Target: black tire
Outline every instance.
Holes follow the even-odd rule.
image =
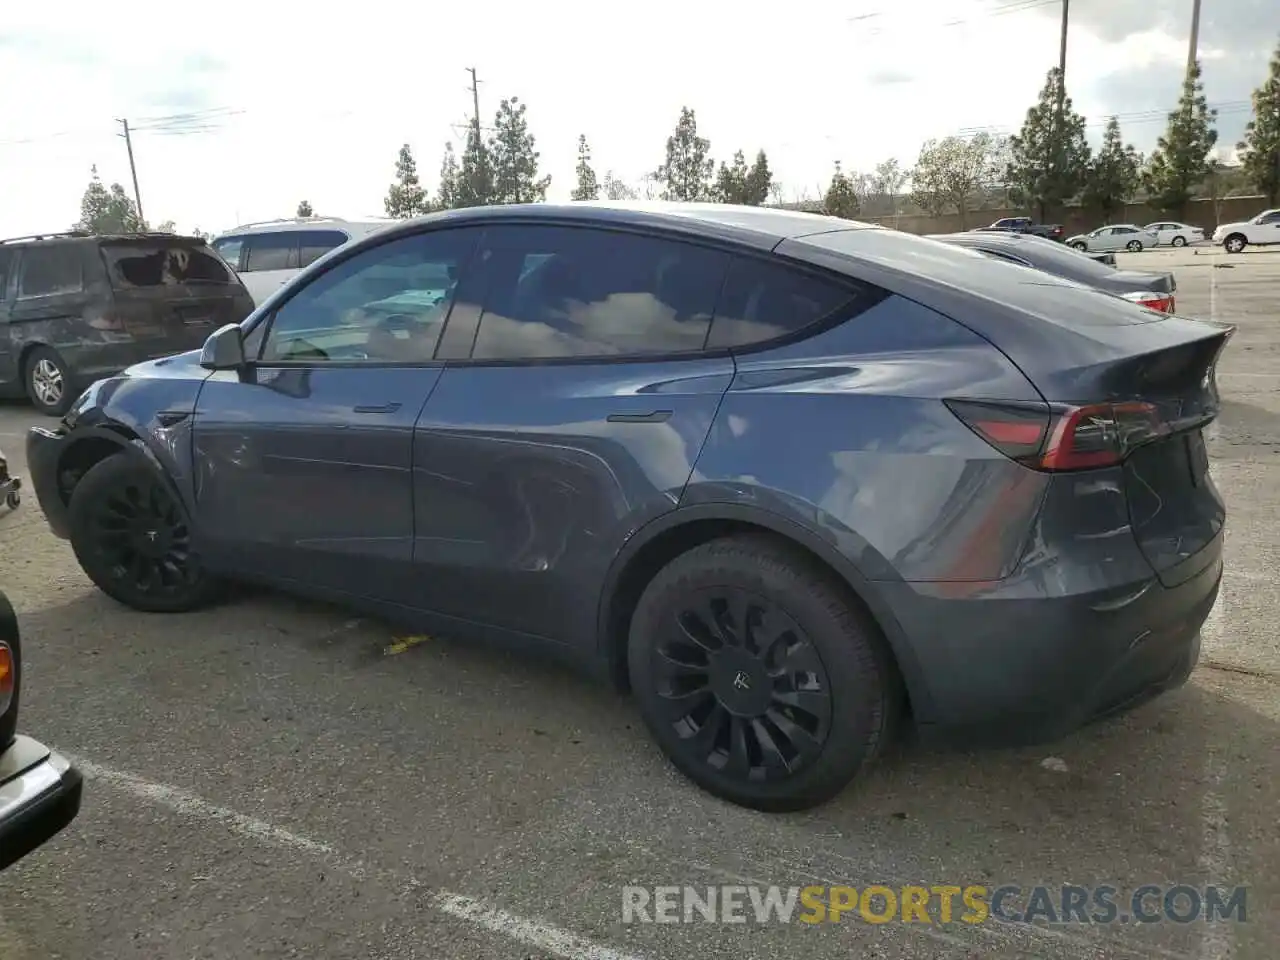
[[[74,488],[69,508],[70,542],[81,567],[99,589],[122,604],[144,612],[185,612],[207,605],[221,595],[223,583],[203,570],[191,549],[191,532],[185,508],[154,468],[128,454],[116,454],[101,461],[88,470]]]
[[[1087,251],[1087,244],[1083,242],[1077,241],[1070,244],[1073,249],[1080,251]]]
[[[21,496],[19,492],[15,491],[8,494],[5,499],[6,506],[15,511],[21,504]]]
[[[1143,251],[1143,245],[1141,241],[1137,240],[1131,240],[1126,245],[1126,249],[1131,252],[1137,253]]]
[[[1224,239],[1223,244],[1225,250],[1229,253],[1241,253],[1247,245],[1247,239],[1244,235],[1236,233],[1230,235]]]
[[[1184,236],[1178,235],[1173,238],[1172,243],[1173,247],[1177,248],[1186,246],[1187,242]]]
[[[71,384],[71,374],[65,362],[58,352],[50,347],[41,345],[34,348],[27,354],[23,367],[23,382],[27,396],[36,409],[49,416],[62,416],[77,398]]]
[[[703,789],[735,804],[772,813],[810,808],[833,798],[886,746],[899,713],[902,687],[880,632],[843,588],[807,558],[768,537],[742,536],[715,540],[684,553],[658,572],[642,594],[632,619],[627,646],[631,685],[646,725],[674,766]]]

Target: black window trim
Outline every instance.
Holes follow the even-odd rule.
[[[256,358],[248,358],[249,366],[269,369],[299,367],[327,369],[397,367],[462,367],[566,366],[653,363],[699,359],[725,359],[777,349],[815,337],[890,298],[894,293],[869,281],[773,252],[784,238],[767,251],[733,241],[703,237],[674,228],[647,224],[595,223],[551,215],[545,219],[522,217],[487,217],[482,220],[453,220],[425,223],[412,230],[358,239],[339,249],[340,253],[305,285],[291,291],[288,298],[252,319],[241,334],[247,340],[262,324],[266,324]],[[462,286],[489,229],[511,227],[573,228],[646,237],[688,244],[729,254],[730,260],[715,306],[717,310],[735,260],[743,259],[782,266],[849,291],[849,299],[827,314],[781,336],[732,347],[705,348],[717,316],[714,309],[702,350],[659,353],[610,354],[601,356],[474,359],[470,356],[441,356],[441,349],[447,340],[457,304],[451,302],[432,359],[423,361],[262,361],[261,356],[277,312],[303,290],[352,257],[387,243],[449,230],[475,229],[475,244],[460,267],[457,285]],[[467,322],[474,325],[466,342],[472,351],[478,333],[481,310],[467,310]]]

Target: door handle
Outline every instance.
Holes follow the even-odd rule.
[[[607,415],[607,422],[618,423],[661,423],[666,421],[673,415],[671,410],[660,410],[642,414],[619,413]]]
[[[357,405],[352,408],[355,413],[369,414],[388,413],[392,413],[398,410],[402,405],[398,402],[390,402],[380,405]]]

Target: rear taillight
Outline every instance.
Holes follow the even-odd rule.
[[[1118,464],[1136,447],[1165,434],[1168,430],[1155,406],[1141,402],[1112,403],[1062,407],[1050,409],[1045,405],[1034,406],[973,401],[947,400],[945,405],[967,426],[1002,454],[1033,469],[1054,472],[1090,469]]]
[[[1151,292],[1135,292],[1122,295],[1122,298],[1136,304],[1158,312],[1172,314],[1174,310],[1174,297],[1170,294]]]
[[[7,643],[0,642],[0,716],[6,714],[12,704],[13,696],[16,685],[16,662],[12,650]]]

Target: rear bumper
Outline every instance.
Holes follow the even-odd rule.
[[[1221,534],[1194,557],[1204,566],[1174,587],[1165,587],[1153,574],[1129,583],[1068,594],[1056,593],[1055,571],[1049,570],[992,584],[894,584],[887,598],[919,665],[918,690],[911,690],[921,740],[970,745],[1009,745],[1052,741],[1090,722],[1127,709],[1185,683],[1199,659],[1201,627],[1216,601],[1222,575]]]
[[[29,429],[26,440],[26,451],[30,482],[51,530],[58,538],[67,539],[69,535],[68,510],[58,490],[57,465],[62,452],[67,442],[67,435],[60,431],[37,426]]]
[[[28,737],[19,736],[0,757],[0,870],[5,868],[39,847],[69,824],[79,812],[83,782],[82,775],[69,761]]]

